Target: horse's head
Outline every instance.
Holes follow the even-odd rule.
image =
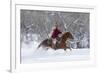
[[[70,39],[74,39],[73,35],[69,32],[66,32],[67,37]]]
[[[66,32],[62,35],[62,39],[65,40],[70,39],[74,39],[74,38],[70,32]]]

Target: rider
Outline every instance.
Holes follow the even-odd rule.
[[[54,44],[56,44],[57,40],[60,36],[61,32],[62,33],[60,29],[59,30],[59,25],[57,23],[53,26],[55,27],[52,27],[52,31],[50,33],[50,38],[52,39]]]

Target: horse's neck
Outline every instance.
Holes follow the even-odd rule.
[[[67,40],[67,38],[63,38],[62,37],[61,42],[66,42]]]

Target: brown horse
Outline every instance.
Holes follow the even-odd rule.
[[[66,52],[66,49],[70,49],[71,51],[71,48],[66,46],[67,43],[65,42],[69,39],[73,39],[73,37],[71,33],[69,32],[65,32],[57,41],[57,42],[54,46],[52,39],[46,39],[41,42],[38,47],[38,48],[42,46],[43,47],[47,47],[46,49],[48,50],[48,46],[49,47],[55,50],[60,49],[64,49]]]

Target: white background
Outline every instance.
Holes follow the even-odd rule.
[[[85,5],[92,5],[96,6],[96,25],[95,23],[96,29],[95,27],[96,31],[95,36],[96,43],[95,48],[96,46],[95,50],[96,48],[96,58],[97,60],[96,67],[92,67],[80,68],[70,68],[62,70],[63,69],[59,70],[61,69],[57,70],[46,70],[41,72],[39,71],[35,73],[56,73],[54,72],[59,73],[81,73],[79,72],[84,73],[90,72],[88,73],[92,72],[90,73],[99,73],[100,69],[99,70],[100,66],[100,56],[99,58],[100,54],[99,42],[100,38],[99,40],[100,36],[100,32],[99,34],[100,28],[99,29],[100,21],[99,23],[100,19],[100,4],[99,0],[39,0],[41,1],[37,0],[33,0],[33,1],[42,2],[57,3],[63,3],[72,4],[76,5],[74,4]],[[0,73],[8,73],[8,71],[10,68],[10,63],[9,65],[10,61],[10,0],[1,0],[0,3]]]

